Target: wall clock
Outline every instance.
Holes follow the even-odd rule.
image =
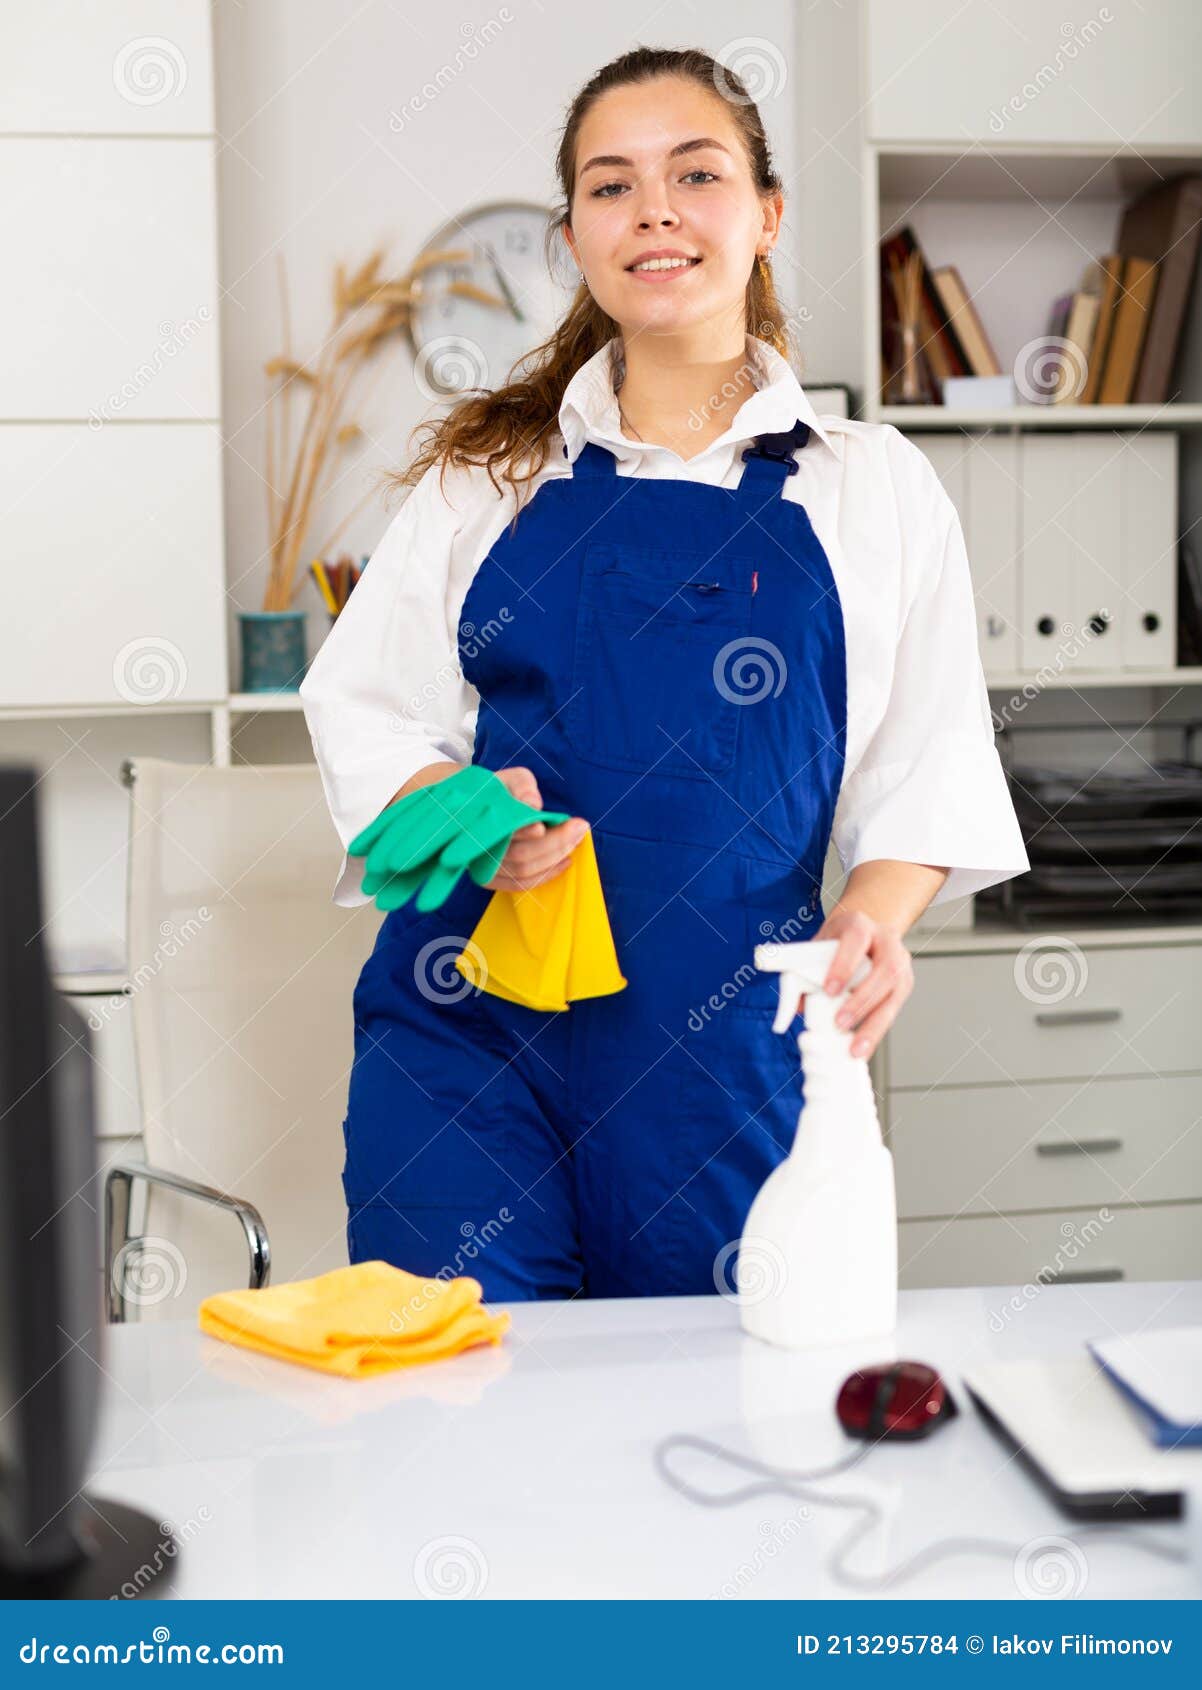
[[[513,201],[477,206],[448,221],[424,246],[418,260],[427,260],[414,280],[414,299],[409,328],[418,385],[432,398],[451,396],[480,387],[492,390],[507,383],[514,362],[546,339],[566,312],[580,278],[562,235],[554,235],[548,262],[549,210],[539,204]]]

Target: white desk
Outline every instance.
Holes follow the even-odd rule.
[[[810,1509],[785,1495],[762,1496],[723,1510],[698,1507],[670,1489],[653,1469],[652,1448],[661,1434],[686,1429],[784,1465],[817,1466],[848,1448],[831,1411],[836,1384],[855,1366],[889,1357],[886,1344],[797,1354],[779,1351],[742,1334],[734,1305],[718,1297],[518,1303],[503,1345],[366,1381],[342,1381],[223,1344],[184,1322],[109,1328],[106,1391],[90,1490],[139,1504],[182,1534],[176,1597],[421,1597],[420,1580],[463,1567],[479,1594],[489,1597],[847,1597],[821,1570],[855,1516],[841,1509]],[[1065,1353],[1092,1335],[1202,1321],[1202,1282],[1051,1286],[1005,1317],[1011,1292],[1001,1288],[904,1292],[895,1354],[926,1360],[945,1372],[963,1412],[924,1443],[880,1446],[859,1469],[828,1483],[832,1491],[875,1494],[888,1510],[888,1525],[856,1553],[856,1570],[889,1567],[939,1535],[969,1532],[1012,1539],[1016,1548],[1048,1533],[1071,1538],[1075,1529],[1003,1448],[969,1403],[957,1375],[986,1359]],[[1088,1539],[1086,1597],[1197,1597],[1199,1569]],[[1009,1560],[972,1558],[941,1564],[883,1595],[1016,1597]],[[692,1481],[731,1489],[743,1476],[690,1456]],[[1181,1542],[1184,1528],[1171,1520],[1130,1527]]]

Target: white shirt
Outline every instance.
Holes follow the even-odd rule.
[[[740,481],[743,446],[758,433],[786,431],[800,417],[814,431],[781,495],[804,505],[829,562],[842,603],[846,647],[848,712],[844,771],[831,836],[846,872],[869,859],[892,858],[950,868],[934,903],[970,894],[1025,871],[1029,864],[995,744],[977,636],[970,572],[959,517],[927,456],[892,425],[817,416],[788,361],[756,337],[746,337],[755,385],[724,434],[687,462],[665,446],[628,440],[621,432],[613,383],[615,338],[577,370],[563,395],[552,452],[522,501],[547,479],[565,474],[589,438],[615,453],[618,475],[685,479],[731,489]],[[477,569],[514,514],[514,493],[504,482],[499,496],[482,467],[448,468],[442,493],[436,464],[416,484],[391,522],[299,689],[328,805],[344,851],[333,900],[348,907],[369,901],[361,889],[363,859],[346,857],[345,847],[417,770],[435,761],[471,761],[479,696],[458,669],[460,607]]]

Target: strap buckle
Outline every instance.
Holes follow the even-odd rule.
[[[811,431],[809,425],[799,420],[792,429],[775,433],[769,433],[756,437],[752,445],[744,449],[741,455],[742,462],[757,456],[783,465],[787,475],[795,474],[799,466],[793,454],[798,447],[804,447]]]

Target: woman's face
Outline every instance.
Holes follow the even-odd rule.
[[[733,315],[741,324],[747,284],[757,251],[765,251],[774,243],[781,210],[780,196],[766,204],[755,191],[744,146],[720,96],[686,79],[666,77],[610,90],[593,105],[580,128],[576,151],[577,172],[567,239],[594,298],[627,335],[640,331],[675,333]],[[631,268],[643,253],[662,249],[688,257],[689,264],[640,272]]]

